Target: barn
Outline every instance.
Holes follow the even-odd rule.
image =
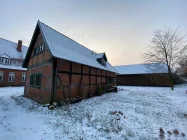
[[[26,68],[22,68],[22,63],[27,51],[28,47],[22,45],[22,41],[20,39],[17,43],[1,38],[0,39],[0,87],[11,86],[22,86],[25,84],[26,76]]]
[[[31,41],[25,58],[23,63],[23,67],[27,69],[27,77],[24,92],[24,96],[35,100],[41,103],[51,103],[55,101],[67,101],[72,102],[77,99],[81,99],[90,97],[98,94],[99,89],[111,88],[111,86],[115,85],[116,72],[115,70],[108,61],[105,53],[96,53],[89,49],[66,36],[48,26],[42,22],[38,21]]]
[[[132,65],[128,65],[114,66],[114,67],[116,70],[117,71],[116,80],[117,85],[136,86],[171,86],[171,83],[168,77],[166,66],[163,67],[163,64],[134,64]]]

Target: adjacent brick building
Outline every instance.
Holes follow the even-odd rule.
[[[117,70],[116,82],[118,85],[135,86],[171,86],[172,83],[171,82],[168,77],[166,65],[156,64],[137,64],[133,65],[127,65],[117,66],[113,67]]]
[[[78,43],[64,35],[51,28],[43,23],[38,21],[31,41],[29,47],[28,51],[23,63],[23,67],[27,68],[27,77],[25,87],[24,95],[39,102],[43,103],[47,103],[55,101],[67,100],[70,101],[74,100],[78,98],[84,98],[98,94],[97,93],[96,88],[101,87],[106,88],[114,85],[116,76],[115,70],[108,61],[105,53],[96,53]]]
[[[15,43],[11,41],[9,41],[5,39],[0,38],[0,87],[7,86],[22,86],[25,84],[26,76],[26,68],[22,68],[22,63],[28,48],[28,47],[22,45],[22,41],[19,40],[18,43]]]

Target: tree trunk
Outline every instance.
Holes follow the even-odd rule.
[[[174,90],[174,85],[173,76],[169,65],[168,67],[168,71],[169,79],[171,83],[171,90]]]

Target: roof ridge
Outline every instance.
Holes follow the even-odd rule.
[[[0,39],[10,42],[17,44],[19,44],[15,42],[7,39],[5,39],[1,37],[0,38]],[[22,46],[28,47],[26,46],[22,44]]]
[[[133,64],[121,65],[117,65],[113,67],[123,66],[127,66],[138,65],[149,64],[147,63],[141,63],[139,64]]]
[[[38,21],[38,22],[48,27],[49,28],[50,28],[60,34],[75,42],[79,44],[79,46],[80,44],[82,48],[83,47],[89,50],[89,51],[93,51],[94,53],[94,51],[81,44],[73,39],[67,36],[53,28],[44,23],[39,20]],[[99,53],[98,52],[98,54],[99,54]]]
[[[117,65],[113,67],[123,66],[127,66],[138,65],[144,65],[151,64],[149,65],[154,64],[162,64],[160,63],[156,62],[158,63],[144,63],[134,64],[122,65]]]

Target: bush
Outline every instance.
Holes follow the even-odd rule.
[[[104,89],[101,85],[97,84],[96,87],[96,94],[97,96],[101,96],[104,92]]]

